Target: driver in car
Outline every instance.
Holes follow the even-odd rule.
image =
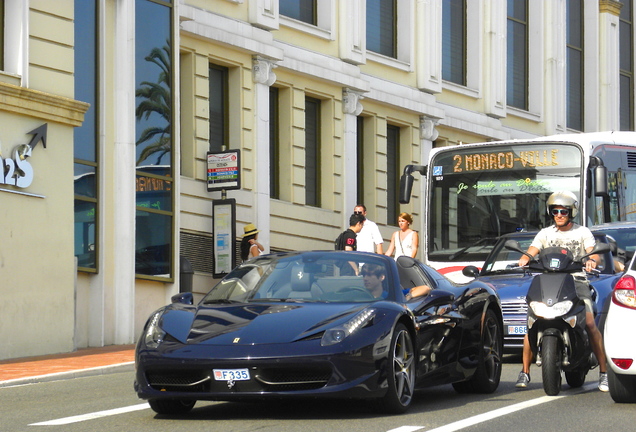
[[[595,244],[594,236],[589,229],[573,222],[573,218],[578,214],[578,201],[575,195],[568,190],[551,194],[546,203],[548,214],[552,216],[554,224],[539,231],[526,252],[533,257],[537,256],[543,248],[554,246],[562,247],[569,250],[575,259],[592,251]],[[586,307],[586,329],[595,355],[599,364],[599,378],[598,389],[604,392],[609,391],[608,380],[606,370],[606,359],[602,336],[594,321],[593,306],[588,281],[585,272],[573,274],[577,290],[577,295],[584,300]],[[526,388],[530,380],[529,370],[533,357],[527,333],[524,339],[522,359],[522,369],[516,383],[516,388]],[[596,267],[597,256],[593,255],[585,263],[586,272],[592,272]],[[522,255],[519,261],[519,266],[526,266],[530,259],[527,255]]]
[[[386,296],[386,292],[383,288],[383,282],[386,277],[386,270],[384,266],[372,264],[365,264],[362,268],[360,273],[363,278],[363,282],[366,289],[376,298]],[[429,294],[432,289],[426,285],[421,285],[408,289],[404,289],[403,292],[407,300],[412,298]]]

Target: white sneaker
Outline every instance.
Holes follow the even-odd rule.
[[[516,383],[516,387],[519,388],[526,388],[530,381],[530,375],[522,371],[519,374],[518,379]]]
[[[599,378],[598,389],[603,392],[607,392],[609,391],[608,378],[607,373],[599,373]]]

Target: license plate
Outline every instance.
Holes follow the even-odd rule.
[[[508,326],[508,334],[511,335],[525,335],[527,332],[527,327],[525,326]]]
[[[231,381],[229,380],[235,381],[250,380],[250,375],[248,369],[214,369],[213,371],[215,380],[226,381]]]

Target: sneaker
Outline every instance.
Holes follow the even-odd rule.
[[[518,379],[516,383],[516,387],[519,388],[526,388],[528,385],[530,381],[530,375],[522,371],[522,372],[519,373]]]
[[[607,373],[601,373],[600,372],[599,377],[598,389],[603,392],[609,392],[608,377]]]

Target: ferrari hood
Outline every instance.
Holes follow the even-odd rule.
[[[168,307],[164,312],[161,325],[163,330],[183,343],[222,345],[230,344],[241,345],[273,344],[290,342],[319,334],[325,329],[343,322],[369,305],[309,303],[300,304],[284,303],[267,304],[261,303],[249,304],[202,306],[188,310]]]

